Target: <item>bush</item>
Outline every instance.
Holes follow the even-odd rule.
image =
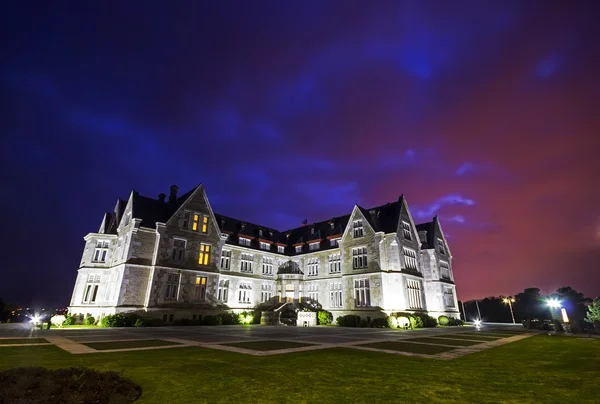
[[[85,320],[85,325],[86,325],[90,326],[95,324],[96,322],[95,318],[92,316],[87,316]]]
[[[461,319],[453,318],[449,318],[448,326],[462,326],[464,325],[464,321]]]
[[[151,326],[153,327],[164,326],[165,324],[164,320],[160,318],[153,318],[148,320],[142,319],[138,319],[141,321],[146,325],[144,326]],[[136,324],[138,323],[136,319]]]
[[[67,326],[75,324],[74,323],[74,319],[72,315],[71,314],[67,314],[66,316],[65,314],[65,319],[63,323],[62,324],[63,326]]]
[[[395,319],[397,319],[397,327],[400,328],[405,329],[409,328],[411,324],[410,319],[408,316],[399,316]]]
[[[209,325],[213,326],[222,324],[222,317],[219,315],[209,315],[203,317],[203,325]]]
[[[449,323],[449,318],[447,316],[443,315],[442,315],[438,317],[438,322],[440,326],[447,326]]]
[[[230,312],[223,312],[222,314],[221,312],[222,324],[225,325],[235,325],[239,324],[239,317],[237,314]]]
[[[252,312],[249,312],[245,311],[239,314],[238,315],[238,324],[248,325],[253,323],[254,319],[254,316]]]
[[[66,317],[63,315],[56,315],[50,318],[52,319],[50,320],[52,324],[58,327],[62,327],[65,321],[66,321]]]
[[[318,324],[321,325],[330,325],[332,321],[332,315],[330,312],[326,311],[318,311],[317,316]]]
[[[413,315],[411,315],[409,316],[410,324],[411,328],[416,329],[425,327],[424,326],[423,321],[421,317]]]
[[[379,328],[387,328],[388,326],[388,318],[376,318],[372,320],[371,325],[372,327]]]
[[[356,327],[360,325],[360,316],[350,315],[345,315],[347,316],[342,316],[338,317],[336,321],[339,326],[346,327]]]
[[[369,324],[366,319],[361,319],[358,325],[363,328],[365,328],[369,326]]]
[[[141,387],[113,372],[102,372],[92,369],[80,367],[76,368],[50,369],[35,367],[15,368],[0,372],[0,403],[62,403],[66,404],[83,403],[96,403],[100,404],[113,403],[129,403],[138,399],[141,394]]]
[[[398,328],[398,322],[397,318],[393,316],[389,316],[387,319],[387,323],[389,328],[395,329]]]
[[[438,323],[437,319],[431,316],[427,315],[423,315],[422,318],[424,326],[424,327],[429,328],[433,328],[437,326],[439,324]]]

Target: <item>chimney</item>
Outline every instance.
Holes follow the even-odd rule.
[[[161,202],[164,202],[166,197],[166,194],[162,193],[161,192],[158,196],[158,200]]]
[[[169,202],[175,202],[175,201],[177,198],[178,186],[176,185],[172,185],[170,188]]]

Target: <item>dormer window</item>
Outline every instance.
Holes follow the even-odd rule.
[[[340,238],[335,238],[330,240],[330,246],[333,247],[337,247],[339,246],[339,242]]]
[[[410,223],[406,222],[407,221],[402,221],[403,234],[404,238],[408,240],[412,240],[412,235]]]
[[[334,222],[330,222],[330,229],[333,230],[334,228]]]
[[[221,229],[222,228],[226,227],[225,226],[225,219],[221,219],[220,222]]]
[[[295,252],[297,253],[301,253],[302,251],[302,245],[299,245],[295,247]]]
[[[286,247],[282,246],[278,246],[278,253],[279,253],[283,254],[284,252],[284,248]]]
[[[313,228],[310,229],[311,235],[314,235],[315,231],[315,229]]]
[[[309,250],[312,251],[318,250],[320,246],[320,242],[317,242],[309,244]]]
[[[251,244],[251,239],[242,237],[239,237],[239,244],[243,246],[250,246]]]
[[[444,255],[446,254],[445,249],[445,245],[442,239],[438,238],[437,241],[437,242],[439,249],[440,254]]]
[[[98,240],[96,243],[96,247],[94,252],[93,261],[93,262],[104,263],[106,262],[106,260],[108,252],[109,245],[109,241],[105,240]]]
[[[270,250],[270,245],[269,243],[261,242],[260,243],[260,248],[264,250]]]
[[[363,223],[362,220],[355,220],[353,223],[353,237],[356,238],[363,237],[364,233]]]
[[[258,230],[259,237],[263,237],[263,230],[261,229]]]
[[[241,231],[244,231],[246,226],[245,224],[241,224]]]

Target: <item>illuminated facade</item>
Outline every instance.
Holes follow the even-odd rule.
[[[355,205],[350,214],[284,231],[280,231],[216,214],[212,210],[204,189],[201,185],[181,196],[177,196],[178,187],[172,186],[169,198],[162,194],[156,199],[145,197],[133,191],[127,201],[119,199],[113,211],[105,214],[98,232],[88,234],[69,309],[70,313],[100,317],[107,314],[136,311],[150,317],[171,321],[185,318],[192,319],[230,309],[240,311],[258,307],[266,311],[281,302],[309,302],[333,313],[334,317],[349,314],[376,317],[395,312],[426,312],[435,317],[444,314],[454,318],[459,316],[452,267],[452,256],[436,216],[431,222],[415,225],[403,195],[397,201],[370,209]]]

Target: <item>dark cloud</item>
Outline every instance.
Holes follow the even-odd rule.
[[[600,51],[596,44],[598,7],[594,2],[411,2],[381,1],[371,7],[360,1],[336,2],[179,2],[13,3],[4,6],[0,28],[5,43],[0,82],[2,118],[1,159],[3,197],[0,206],[6,217],[0,229],[4,265],[0,296],[16,300],[43,299],[64,304],[68,301],[83,245],[82,236],[98,228],[103,211],[112,209],[117,197],[126,197],[132,188],[154,197],[176,182],[184,191],[203,181],[215,211],[282,229],[350,212],[353,204],[378,205],[406,195],[415,218],[423,221],[438,213],[451,240],[459,297],[467,299],[490,294],[513,293],[531,285],[549,289],[566,283],[589,294],[598,294],[597,255],[600,250],[600,193],[597,183],[600,122],[598,118]]]

